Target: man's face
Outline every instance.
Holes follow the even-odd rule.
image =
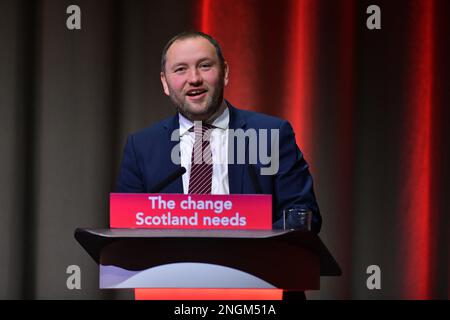
[[[223,71],[214,46],[206,39],[202,37],[194,37],[175,41],[167,51],[166,58],[165,72],[160,74],[165,94],[169,96],[180,112],[189,119],[193,121],[207,120],[219,109],[223,99],[223,91],[224,87],[228,82],[228,66],[225,64]]]

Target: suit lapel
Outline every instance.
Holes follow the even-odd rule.
[[[229,154],[233,151],[233,162],[228,164],[228,168],[229,188],[230,194],[243,194],[243,180],[244,164],[237,164],[237,145],[235,140],[235,143],[230,143],[234,136],[231,131],[238,129],[244,129],[246,123],[240,111],[232,106],[227,102],[229,109],[230,118],[229,125],[229,138],[228,142]],[[235,150],[231,150],[232,147]]]
[[[179,129],[179,118],[177,114],[166,123],[165,128],[167,131],[167,139],[168,143],[165,144],[167,148],[162,154],[168,155],[168,160],[164,161],[166,166],[165,175],[169,175],[176,170],[181,167],[181,164],[176,164],[172,162],[171,155],[172,151],[176,146],[179,154],[180,141],[178,133],[175,137],[173,137],[177,139],[174,141],[171,140],[172,134],[174,131]],[[183,193],[183,187],[182,178],[180,177],[164,189],[163,192],[168,193]]]

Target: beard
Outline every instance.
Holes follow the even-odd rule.
[[[208,90],[205,103],[205,107],[199,110],[195,108],[185,95],[170,94],[170,98],[172,102],[176,107],[180,113],[188,119],[192,121],[196,120],[200,120],[204,121],[208,119],[213,115],[220,109],[223,98],[223,94],[224,84],[221,79],[217,86],[211,91],[209,87]]]

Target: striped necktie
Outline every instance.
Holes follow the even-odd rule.
[[[194,124],[195,140],[191,158],[191,168],[189,182],[189,194],[211,194],[212,188],[212,173],[213,169],[212,160],[212,155],[210,145],[210,137],[213,126],[205,123],[197,122]]]

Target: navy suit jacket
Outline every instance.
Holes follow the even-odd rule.
[[[263,194],[271,194],[273,198],[273,228],[278,229],[283,227],[282,209],[294,205],[313,210],[312,228],[316,233],[320,231],[322,220],[313,190],[313,183],[306,161],[296,144],[293,129],[287,121],[259,113],[237,109],[227,102],[230,116],[229,129],[244,129],[267,129],[269,136],[271,129],[279,129],[279,171],[273,175],[261,175],[260,168],[271,166],[261,164],[259,156],[254,167],[258,183]],[[171,159],[171,151],[180,141],[170,141],[173,131],[179,129],[179,119],[177,115],[161,121],[150,127],[129,136],[126,143],[116,188],[116,192],[131,193],[147,193],[156,185],[179,168],[180,164],[174,164]],[[228,173],[230,194],[256,194],[255,185],[250,176],[250,165],[239,163],[234,152],[234,162],[228,164]],[[183,193],[183,186],[181,177],[160,191],[164,193]],[[270,136],[266,141],[270,153]],[[236,151],[237,143],[233,145]]]

